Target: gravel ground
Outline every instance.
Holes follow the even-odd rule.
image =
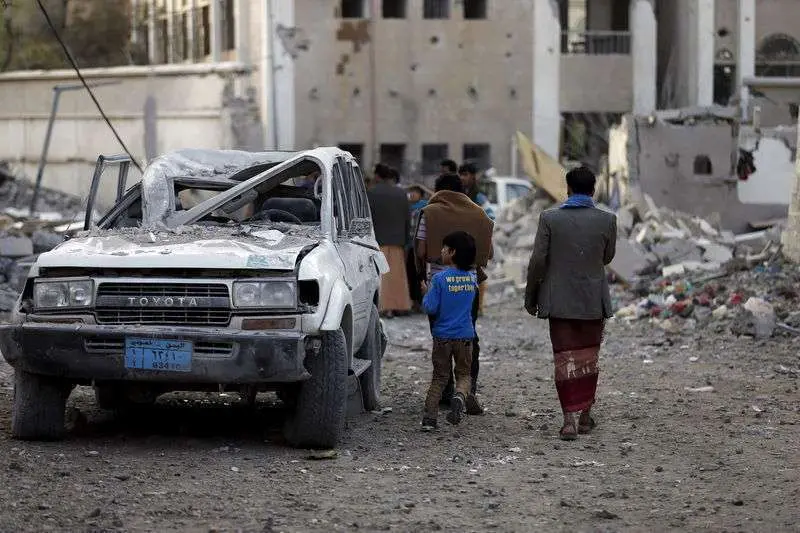
[[[419,431],[422,398],[429,378],[427,327],[423,317],[387,321],[390,346],[384,368],[384,411],[353,418],[337,457],[325,458],[285,447],[280,440],[281,404],[265,394],[254,411],[239,404],[237,396],[171,396],[136,417],[118,418],[95,408],[89,389],[78,388],[70,400],[70,435],[59,443],[27,443],[10,440],[7,430],[0,432],[0,531],[68,530],[171,531],[606,531],[799,531],[800,408],[798,343],[788,337],[759,342],[704,330],[671,337],[645,323],[610,323],[604,348],[595,433],[570,443],[556,439],[560,423],[545,323],[528,318],[521,309],[506,306],[489,312],[479,323],[483,348],[480,391],[490,413],[453,428],[441,416],[439,430],[431,435]],[[9,367],[0,367],[0,426],[9,426],[12,391]]]

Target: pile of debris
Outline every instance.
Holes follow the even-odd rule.
[[[8,166],[0,163],[0,312],[7,312],[13,309],[18,295],[24,284],[29,268],[39,254],[50,250],[62,242],[67,235],[82,227],[81,199],[46,189],[41,189],[37,205],[38,211],[32,217],[29,210],[19,206],[29,206],[33,193],[33,187],[27,180],[15,176]]]
[[[669,333],[711,324],[716,328],[730,328],[734,333],[764,338],[776,331],[800,335],[800,312],[793,313],[800,285],[800,269],[782,260],[780,240],[781,226],[738,236],[723,230],[708,220],[655,206],[650,198],[645,195],[642,208],[632,205],[622,207],[617,213],[618,232],[616,255],[608,270],[618,319],[630,320],[651,319]],[[528,262],[533,249],[540,213],[555,204],[549,196],[541,192],[535,192],[509,205],[497,218],[494,235],[495,259],[490,266],[487,305],[520,297],[525,287]]]

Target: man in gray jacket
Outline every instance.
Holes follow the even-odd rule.
[[[564,417],[560,437],[565,440],[574,440],[578,433],[590,433],[595,423],[589,412],[594,402],[599,370],[598,359],[605,319],[613,315],[605,266],[612,262],[615,252],[617,230],[616,215],[596,208],[592,199],[596,180],[594,174],[587,167],[580,167],[567,173],[568,200],[557,208],[548,210],[541,214],[533,251],[529,265],[525,302],[526,309],[530,314],[549,321],[550,335],[554,353],[555,381]],[[577,428],[572,413],[580,413]]]

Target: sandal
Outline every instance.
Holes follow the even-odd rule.
[[[596,426],[596,422],[590,415],[588,418],[588,423],[582,423],[579,419],[578,432],[580,434],[589,434]]]
[[[573,441],[577,439],[578,433],[576,429],[574,424],[569,424],[562,427],[559,432],[559,439],[566,441]]]

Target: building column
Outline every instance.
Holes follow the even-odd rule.
[[[147,34],[148,41],[147,45],[148,49],[148,61],[151,65],[157,63],[158,53],[157,49],[158,45],[158,41],[156,37],[157,26],[156,23],[156,0],[146,0],[148,7],[147,19],[148,29],[148,36]]]
[[[737,74],[737,83],[740,93],[740,107],[742,119],[746,120],[749,115],[749,105],[750,95],[749,88],[744,84],[744,80],[755,76],[756,33],[755,29],[756,7],[756,0],[738,0],[738,9]]]
[[[250,34],[249,30],[250,24],[250,6],[251,2],[248,0],[235,0],[235,38],[236,60],[247,65],[251,64],[250,53]]]
[[[696,0],[696,30],[695,88],[696,106],[709,106],[713,104],[714,92],[715,31],[715,0]]]
[[[220,0],[211,0],[210,5],[211,33],[210,37],[211,57],[212,62],[221,62],[222,35],[222,12]]]
[[[796,158],[796,178],[790,205],[788,211],[787,229],[782,234],[783,253],[787,258],[796,263],[800,263],[800,151],[798,151]],[[800,146],[800,121],[798,124],[798,146]]]
[[[295,10],[294,3],[281,0],[264,0],[262,15],[264,21],[262,38],[264,54],[261,61],[262,99],[266,146],[281,150],[295,150],[295,69],[293,57],[285,50],[281,38],[281,28],[293,28],[295,24]]]
[[[560,87],[561,34],[559,2],[555,0],[534,0],[533,17],[533,94],[532,141],[547,154],[560,161],[560,136],[561,132]]]
[[[631,0],[630,9],[630,17],[632,34],[633,94],[633,113],[639,115],[651,114],[656,108],[657,96],[657,25],[655,13],[655,0]]]
[[[186,54],[189,61],[193,62],[197,61],[195,36],[196,34],[196,0],[189,0],[186,8],[187,12],[187,32],[188,30],[187,43],[188,49]]]
[[[167,63],[172,63],[176,62],[175,46],[176,42],[175,21],[175,17],[174,0],[166,0],[167,32],[167,36],[163,37],[167,39],[167,56],[165,59]]]

